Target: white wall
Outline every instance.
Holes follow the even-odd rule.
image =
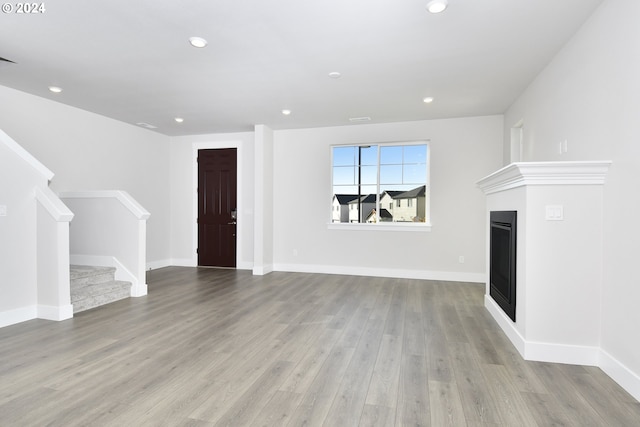
[[[196,189],[197,185],[197,164],[195,158],[198,149],[238,147],[238,213],[237,246],[238,252],[237,267],[243,269],[253,268],[254,235],[254,132],[244,132],[242,133],[198,135],[171,138],[169,155],[170,161],[171,234],[171,256],[170,265],[197,266],[197,255],[195,251],[197,244],[197,229],[196,225],[197,209]]]
[[[16,141],[55,174],[50,186],[54,192],[88,190],[125,190],[151,213],[147,226],[147,259],[149,263],[170,258],[169,241],[169,137],[43,98],[0,86],[0,127]]]
[[[499,168],[501,164],[503,116],[470,118],[274,131],[274,262],[276,270],[306,271],[433,278],[441,279],[485,281],[485,196],[476,186],[476,181]],[[373,231],[328,229],[332,193],[330,160],[332,144],[430,140],[430,163],[432,232]],[[465,256],[465,264],[458,263],[459,256]]]
[[[506,113],[504,135],[508,137],[512,125],[523,119],[525,160],[538,161],[563,160],[612,160],[613,164],[608,174],[604,188],[604,233],[602,319],[600,345],[603,353],[601,366],[638,398],[640,394],[640,341],[638,333],[640,322],[640,278],[636,269],[640,250],[640,230],[638,226],[640,169],[640,128],[637,121],[640,116],[640,39],[640,3],[636,0],[606,0],[570,41]],[[559,143],[566,139],[568,151],[559,155]],[[504,160],[509,158],[509,145],[505,144]]]
[[[37,291],[36,242],[36,210],[35,187],[46,182],[46,178],[34,170],[22,159],[0,142],[0,204],[7,207],[7,216],[0,216],[0,286],[0,327],[27,319],[36,317]]]

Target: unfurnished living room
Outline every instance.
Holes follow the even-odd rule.
[[[640,248],[638,183],[640,179],[640,2],[633,0],[521,0],[291,1],[57,1],[3,3],[0,23],[0,426],[640,426],[640,281],[635,267]]]

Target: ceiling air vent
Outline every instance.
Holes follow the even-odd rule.
[[[371,120],[371,118],[369,117],[356,117],[352,118],[349,118],[349,121],[352,122],[367,122]]]
[[[143,122],[139,122],[135,124],[137,125],[148,129],[155,129],[158,127],[153,125],[152,125],[148,123]]]

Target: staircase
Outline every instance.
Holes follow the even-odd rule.
[[[73,312],[76,313],[113,302],[119,300],[130,297],[131,289],[131,282],[120,281],[114,280],[115,272],[115,267],[100,267],[72,265],[70,269],[71,287],[71,303],[73,306]]]

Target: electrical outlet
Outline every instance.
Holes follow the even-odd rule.
[[[465,257],[461,255],[460,257],[459,255],[458,262],[462,264],[463,263],[465,262]]]
[[[7,206],[5,205],[0,205],[0,217],[8,216],[7,215]]]

